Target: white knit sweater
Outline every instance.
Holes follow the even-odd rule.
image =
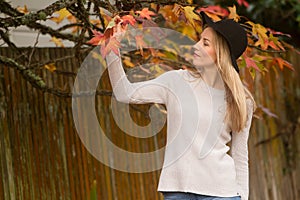
[[[252,118],[252,104],[248,101],[248,119],[245,128],[239,133],[231,133],[223,122],[226,106],[224,98],[225,94],[224,90],[220,90],[210,87],[199,78],[192,77],[189,72],[185,70],[175,70],[167,72],[154,79],[147,81],[133,83],[129,82],[123,69],[121,59],[112,52],[106,58],[109,74],[115,97],[119,101],[130,103],[162,103],[166,105],[167,111],[167,142],[163,166],[158,187],[158,191],[166,191],[189,192],[199,194],[224,197],[237,196],[241,196],[243,200],[248,200],[249,187],[248,160],[248,148],[247,144]],[[231,152],[227,143],[231,141]]]

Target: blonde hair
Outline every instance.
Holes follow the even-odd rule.
[[[214,34],[213,43],[216,53],[217,61],[216,65],[224,83],[225,88],[227,108],[226,107],[225,121],[233,132],[239,132],[245,127],[247,119],[248,113],[254,111],[256,106],[253,98],[251,94],[248,90],[243,84],[240,78],[238,72],[234,68],[232,64],[230,52],[227,42],[224,37],[212,29]],[[247,106],[247,99],[249,99],[252,105],[252,106]],[[193,74],[195,75],[195,71],[192,69]],[[251,107],[253,110],[249,110],[249,107]]]

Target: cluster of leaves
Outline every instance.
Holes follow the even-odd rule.
[[[140,11],[133,11],[128,14],[122,16],[116,15],[109,23],[104,33],[93,31],[94,37],[87,43],[95,45],[100,45],[102,50],[102,55],[104,56],[112,49],[115,53],[121,45],[112,35],[118,23],[117,19],[123,20],[123,29],[127,29],[127,24],[136,27],[140,26],[145,27],[149,25],[158,26],[159,22],[157,19],[161,16],[165,19],[163,26],[174,29],[183,33],[196,40],[201,29],[201,20],[197,14],[201,11],[205,11],[210,17],[216,21],[220,20],[223,18],[229,18],[241,23],[242,26],[244,26],[248,33],[248,40],[249,46],[240,59],[240,66],[243,68],[248,68],[253,78],[257,72],[262,73],[266,72],[271,68],[277,72],[277,67],[282,71],[285,67],[293,70],[292,65],[281,57],[276,56],[276,53],[284,52],[288,49],[293,49],[293,47],[280,40],[278,36],[283,36],[290,37],[290,35],[267,28],[260,24],[255,23],[249,20],[241,21],[242,17],[237,14],[235,6],[226,8],[218,6],[197,7],[193,6],[183,6],[178,4],[162,6],[151,4],[150,8],[144,8]],[[140,47],[141,53],[143,55],[143,47],[146,48],[146,44],[141,35],[136,38],[136,45]],[[247,1],[239,1],[240,4],[248,6]],[[172,55],[170,55],[169,59],[174,59]],[[156,60],[156,62],[163,62],[163,60]],[[135,66],[132,62],[129,66]],[[144,58],[148,60],[148,57]]]
[[[285,37],[290,37],[289,35],[273,30],[239,15],[237,12],[238,8],[244,8],[248,9],[253,5],[245,0],[240,0],[232,1],[232,6],[221,6],[223,1],[216,5],[204,6],[205,4],[192,4],[198,1],[187,0],[157,1],[150,3],[135,1],[131,3],[127,1],[117,1],[113,5],[109,1],[87,0],[83,1],[59,0],[45,8],[35,12],[29,12],[26,6],[14,8],[8,3],[4,1],[0,1],[0,9],[7,17],[1,18],[0,27],[0,31],[1,37],[5,44],[17,51],[24,57],[13,63],[12,59],[0,56],[0,63],[25,71],[30,71],[30,74],[35,74],[32,77],[24,76],[31,83],[37,82],[34,86],[45,91],[58,95],[71,97],[70,91],[60,91],[55,88],[48,87],[45,83],[39,84],[42,78],[33,70],[42,68],[46,69],[54,73],[58,72],[62,74],[55,61],[33,62],[32,55],[33,51],[25,52],[19,52],[20,51],[9,38],[11,27],[18,27],[24,25],[43,34],[48,34],[52,37],[51,41],[55,43],[57,47],[64,47],[64,41],[73,41],[77,54],[73,56],[80,58],[82,54],[82,49],[89,47],[93,48],[93,45],[101,45],[101,55],[104,56],[110,51],[116,52],[121,43],[112,36],[120,19],[123,23],[122,29],[126,30],[130,27],[138,28],[153,27],[162,27],[172,29],[181,33],[196,41],[198,40],[201,32],[201,21],[200,17],[197,13],[204,10],[215,22],[224,18],[230,18],[240,23],[247,31],[249,44],[247,49],[238,61],[242,71],[249,73],[254,78],[257,73],[263,74],[267,72],[271,69],[278,73],[285,68],[293,70],[293,66],[282,57],[280,53],[290,50],[298,51],[280,38]],[[180,58],[172,53],[149,49],[142,35],[136,35],[135,41],[139,51],[123,58],[126,67],[133,67],[148,62],[177,67],[184,67]],[[52,21],[58,25],[56,29],[46,25],[41,21]],[[158,67],[154,69],[158,74],[163,72]],[[146,73],[150,70],[143,69]],[[207,3],[211,1],[206,0]]]

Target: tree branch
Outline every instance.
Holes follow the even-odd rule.
[[[27,81],[35,88],[43,92],[45,92],[61,97],[69,98],[74,97],[88,96],[93,95],[110,96],[112,95],[112,91],[106,90],[101,90],[86,92],[82,92],[78,94],[74,94],[70,92],[63,91],[55,88],[51,88],[47,86],[42,78],[34,73],[29,69],[28,70],[25,66],[18,63],[13,60],[13,59],[5,57],[0,55],[0,63],[1,63],[5,66],[13,68],[19,71],[23,78]]]
[[[42,9],[36,12],[32,12],[27,14],[20,13],[19,11],[14,8],[11,7],[11,5],[4,1],[0,1],[0,11],[12,17],[5,18],[0,21],[0,27],[4,28],[13,27],[17,27],[21,25],[27,25],[34,24],[39,20],[46,20],[47,16],[51,15],[56,11],[66,7],[68,7],[75,3],[75,1],[73,0],[61,0],[52,4],[44,9]]]

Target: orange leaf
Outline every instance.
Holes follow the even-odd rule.
[[[117,55],[119,55],[119,51],[120,43],[115,37],[111,37],[113,38],[110,38],[106,46],[102,45],[101,48],[101,53],[104,58],[110,51],[112,51]]]
[[[128,67],[135,67],[135,65],[131,62],[130,58],[125,59],[123,60],[124,64]]]
[[[101,33],[94,30],[92,31],[94,35],[94,37],[86,43],[94,45],[100,45],[105,41],[105,37],[104,34]]]
[[[21,13],[25,14],[29,13],[29,12],[26,5],[23,6],[25,7],[20,7],[19,5],[16,9]]]
[[[279,64],[278,65],[280,69],[281,70],[285,69],[283,68],[286,67],[294,71],[294,67],[293,69],[292,64],[283,59],[279,57],[275,57],[273,60],[274,65],[275,64]]]
[[[269,45],[268,40],[268,39],[259,38],[257,42],[256,41],[254,45],[256,46],[260,46],[263,50],[266,50],[268,47],[268,43]]]
[[[147,18],[145,19],[151,20],[151,16],[155,16],[157,14],[151,11],[150,12],[148,8],[143,8],[142,11],[137,11],[135,12],[141,16],[139,17]]]
[[[175,15],[175,16],[179,17],[181,13],[183,8],[182,7],[181,5],[177,4],[175,4],[172,10],[172,11]]]
[[[235,5],[232,7],[228,7],[228,8],[230,12],[229,16],[227,17],[230,19],[232,19],[237,22],[240,20],[240,16],[236,13],[236,9]]]
[[[123,22],[125,25],[129,23],[130,24],[133,26],[134,26],[136,22],[135,18],[131,15],[126,15],[124,16],[123,16],[120,18],[124,21]]]
[[[54,63],[50,63],[45,65],[44,64],[44,68],[45,68],[51,72],[54,72],[56,69],[56,67]]]
[[[63,45],[62,40],[55,37],[53,37],[49,40],[53,42],[54,42],[57,47],[64,47],[64,43]]]
[[[174,9],[176,5],[176,3],[173,7],[173,5],[167,5],[161,8],[160,7],[159,13],[162,14],[163,17],[172,23],[175,23],[178,19],[178,15],[176,15],[175,11],[174,13]]]
[[[98,19],[90,19],[90,21],[89,19],[90,23],[98,27],[101,25],[101,21]]]

